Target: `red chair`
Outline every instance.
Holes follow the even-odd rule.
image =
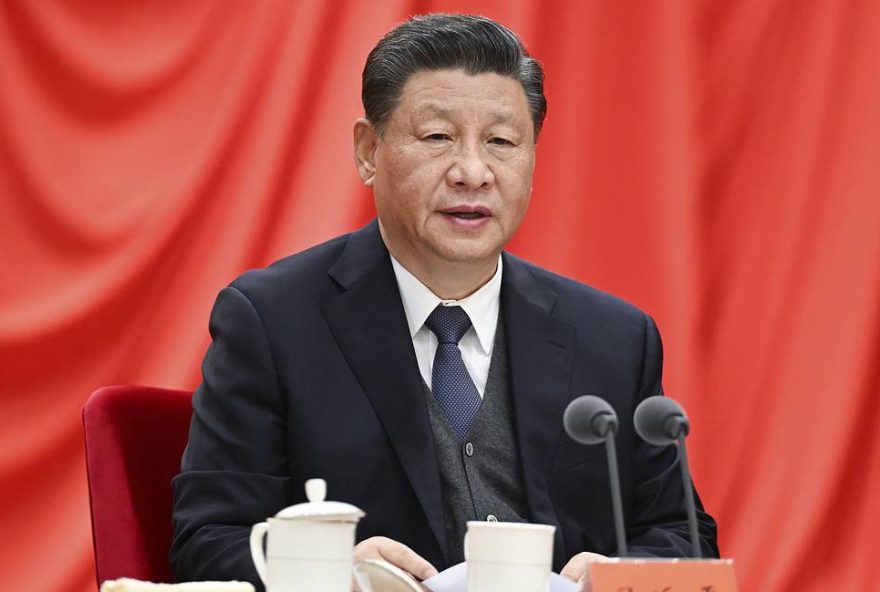
[[[98,389],[90,396],[83,409],[83,420],[95,559],[98,584],[106,580],[127,577],[157,582],[175,582],[168,559],[172,535],[172,495],[170,481],[179,471],[181,457],[187,441],[191,411],[191,392],[136,386],[111,386]]]

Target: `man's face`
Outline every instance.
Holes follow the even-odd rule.
[[[534,129],[524,90],[515,79],[490,73],[469,75],[459,69],[416,72],[405,84],[397,106],[388,118],[382,138],[375,140],[372,162],[374,168],[367,172],[361,167],[361,177],[373,186],[375,201],[384,236],[392,252],[406,267],[429,272],[439,264],[448,263],[487,265],[493,269],[499,253],[522,221],[529,201],[535,157]]]

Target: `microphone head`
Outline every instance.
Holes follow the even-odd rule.
[[[618,424],[617,415],[609,403],[598,397],[586,394],[571,401],[564,412],[563,421],[565,430],[572,439],[582,444],[592,445],[602,442],[610,431],[615,432]]]
[[[686,436],[689,432],[689,421],[682,406],[676,401],[661,395],[646,398],[637,407],[634,414],[634,426],[636,431],[642,439],[651,444],[659,446],[664,446],[675,442],[682,433]]]

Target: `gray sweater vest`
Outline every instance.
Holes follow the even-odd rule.
[[[449,565],[464,561],[463,542],[467,520],[485,521],[526,522],[528,516],[522,480],[520,461],[514,429],[514,414],[509,388],[506,345],[502,318],[499,314],[498,324],[488,378],[482,402],[465,442],[460,441],[426,384],[425,390],[440,476],[449,548],[444,551]]]

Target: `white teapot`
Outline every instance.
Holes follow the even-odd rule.
[[[356,524],[366,513],[347,503],[326,501],[326,482],[322,479],[311,479],[304,484],[309,502],[289,506],[264,522],[257,523],[251,528],[250,547],[255,567],[268,592],[350,592]],[[264,554],[263,538],[269,534]]]

